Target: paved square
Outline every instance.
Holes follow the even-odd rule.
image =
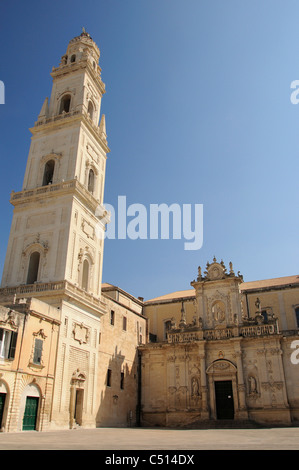
[[[0,433],[0,450],[189,450],[299,450],[299,427],[291,427],[289,428],[247,429],[219,429],[193,430],[130,428],[109,428],[83,429],[43,432],[30,431],[19,433]]]

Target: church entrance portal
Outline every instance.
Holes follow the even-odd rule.
[[[234,419],[234,406],[233,395],[232,380],[225,380],[223,381],[215,381],[215,387],[216,409],[217,419]]]

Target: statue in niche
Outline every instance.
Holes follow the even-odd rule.
[[[249,387],[249,395],[253,396],[258,394],[257,386],[257,382],[255,377],[251,375],[251,376],[248,377]]]
[[[192,398],[198,397],[199,395],[199,386],[198,379],[195,377],[192,378],[191,387],[191,394]]]

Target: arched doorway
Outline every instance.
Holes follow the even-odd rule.
[[[218,359],[211,364],[206,371],[208,376],[209,390],[211,414],[211,418],[216,420],[229,419],[234,419],[237,411],[238,411],[238,401],[237,378],[237,368],[233,363],[225,359]]]
[[[84,390],[86,379],[86,375],[78,369],[72,374],[71,382],[70,399],[70,427],[71,429],[77,425],[81,426],[83,423],[84,401]]]
[[[38,419],[40,404],[40,397],[41,397],[39,388],[33,383],[27,385],[24,390],[22,395],[21,406],[22,426],[22,430],[26,431],[32,430],[36,430],[38,425]]]
[[[9,398],[8,389],[6,385],[3,381],[0,380],[0,430],[1,430],[5,428],[5,424],[7,411]]]
[[[222,419],[234,419],[234,404],[233,395],[232,380],[216,380],[214,383],[215,391],[215,395],[216,415],[217,419],[221,420]]]

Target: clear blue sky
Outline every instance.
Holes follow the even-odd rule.
[[[1,140],[0,202],[1,206],[0,267],[2,271],[12,216],[12,207],[9,203],[10,191],[21,189],[31,136],[29,129],[36,120],[44,99],[51,91],[51,68],[58,65],[70,39],[80,34],[84,25],[101,50],[100,65],[107,92],[102,101],[102,111],[106,116],[108,141],[111,152],[108,157],[105,193],[105,202],[116,205],[117,195],[126,195],[128,204],[139,203],[148,207],[152,203],[204,204],[204,244],[199,251],[185,251],[183,240],[107,240],[105,244],[103,280],[117,285],[133,294],[147,299],[173,291],[190,288],[190,282],[196,277],[198,264],[203,267],[215,256],[227,264],[232,261],[236,271],[241,270],[245,281],[298,274],[299,247],[298,243],[299,106],[290,103],[291,82],[299,78],[299,2],[295,0],[99,0],[23,1],[1,2],[0,26],[1,30],[0,77],[6,88],[6,104],[0,106]]]

